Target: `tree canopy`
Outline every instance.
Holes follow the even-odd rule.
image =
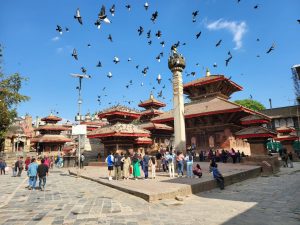
[[[17,114],[16,108],[19,103],[29,100],[29,97],[21,94],[19,92],[22,86],[22,83],[27,80],[18,73],[16,73],[9,75],[4,75],[2,71],[1,58],[2,60],[2,48],[0,44],[0,151],[2,148],[5,134],[8,128]]]
[[[261,103],[255,100],[251,99],[242,99],[244,100],[239,100],[233,101],[236,103],[243,106],[253,110],[258,111],[266,109],[266,107]]]

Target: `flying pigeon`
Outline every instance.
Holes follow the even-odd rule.
[[[136,69],[140,68],[139,67],[139,65],[136,65]]]
[[[196,38],[197,40],[200,36],[202,32],[200,30],[200,32],[196,34]]]
[[[82,73],[86,74],[87,70],[86,71],[85,67],[81,67],[81,69]]]
[[[166,86],[164,84],[162,88],[165,89]]]
[[[82,25],[83,24],[82,21],[82,17],[81,17],[79,8],[77,8],[76,13],[74,16],[74,18],[78,20],[78,22]]]
[[[130,6],[129,4],[125,6],[128,10],[129,12],[131,9],[131,4]]]
[[[196,22],[196,18],[199,12],[198,10],[193,12],[192,11],[193,20],[191,21]]]
[[[115,13],[115,5],[114,3],[110,9],[110,12],[113,17]]]
[[[149,5],[148,2],[145,2],[144,6],[145,10],[148,10]]]
[[[151,31],[150,29],[147,33],[147,37],[148,39],[151,38]]]
[[[255,40],[258,42],[261,40],[258,38]]]
[[[229,63],[232,58],[232,55],[230,55],[230,57],[225,60],[225,63],[226,67],[227,67]]]
[[[191,75],[194,76],[196,75],[196,72],[191,72]]]
[[[163,41],[159,43],[162,45],[163,48],[165,46],[165,42]]]
[[[90,42],[87,46],[90,48],[91,46]]]
[[[148,45],[151,45],[152,43],[152,41],[150,39],[148,42]]]
[[[139,26],[139,29],[137,30],[139,34],[140,37],[141,35],[142,34],[144,30],[142,26]]]
[[[119,58],[115,56],[113,62],[116,64],[120,62]]]
[[[157,61],[160,62],[161,58],[160,59],[161,55],[159,54],[156,58]]]
[[[96,19],[98,20],[94,23],[95,27],[96,25],[99,30],[101,27],[101,23],[100,19]]]
[[[112,43],[113,41],[111,34],[109,34],[108,39],[108,41],[109,39]]]
[[[151,20],[154,24],[158,16],[158,12],[156,10],[152,15]]]
[[[133,61],[132,60],[129,56],[128,61],[129,62]]]
[[[72,58],[73,56],[75,60],[78,60],[78,57],[76,49],[75,48],[73,49]]]
[[[129,84],[132,85],[133,83],[132,79],[131,81],[130,79]]]
[[[299,19],[297,21],[300,25],[300,19]]]
[[[106,6],[102,5],[100,12],[98,15],[98,17],[100,20],[105,22],[106,23],[111,23],[109,19],[108,19],[106,14],[105,11],[105,7]]]
[[[56,31],[58,31],[62,36],[62,30],[61,26],[57,25]]]
[[[141,82],[141,86],[145,85],[143,84],[145,83]]]
[[[67,26],[65,29],[66,32],[69,32],[69,28]]]
[[[96,66],[97,67],[102,67],[102,64],[100,60]]]
[[[160,74],[158,74],[158,76],[156,80],[157,80],[158,84],[160,84],[162,79]]]
[[[129,87],[129,85],[126,85],[127,90]]]
[[[220,46],[220,45],[222,41],[222,39],[220,39],[216,44],[215,46],[217,47]]]
[[[259,5],[258,4],[254,6],[254,9],[258,9]]]
[[[112,73],[110,72],[108,72],[107,76],[108,78],[112,78]]]
[[[162,58],[164,54],[165,53],[161,52],[159,54]]]
[[[173,45],[176,49],[177,48],[180,46],[180,41],[176,41],[178,42]]]
[[[142,72],[144,75],[145,77],[148,71],[149,67],[148,66],[144,68]]]
[[[214,63],[213,66],[215,69],[217,67],[217,63]]]
[[[159,99],[161,96],[162,98],[162,89],[158,94]]]
[[[156,35],[158,39],[162,36],[162,33],[159,29],[156,34],[154,35]]]
[[[275,43],[273,43],[271,47],[268,49],[266,53],[268,54],[275,49]]]

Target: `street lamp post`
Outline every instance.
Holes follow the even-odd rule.
[[[171,50],[172,50],[171,54],[168,60],[168,66],[171,71],[173,75],[173,103],[174,129],[175,137],[174,144],[175,150],[179,150],[185,152],[186,150],[186,140],[185,127],[184,110],[183,87],[182,76],[182,72],[185,67],[185,60],[183,56],[177,52],[176,46],[172,46]]]
[[[75,121],[79,122],[83,120],[83,118],[81,114],[82,97],[81,96],[82,83],[82,79],[85,78],[90,79],[91,77],[90,75],[82,74],[71,74],[72,77],[79,78],[78,95],[78,112],[76,118],[75,116]],[[80,164],[81,148],[81,136],[79,133],[78,138],[78,168],[80,168]]]

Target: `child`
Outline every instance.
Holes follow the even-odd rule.
[[[200,179],[202,177],[202,173],[201,168],[199,164],[197,164],[196,167],[193,168],[193,173],[194,175],[199,177]]]
[[[150,162],[151,169],[152,173],[151,172],[152,176],[151,174],[152,179],[155,179],[156,175],[156,157],[154,156],[152,156]]]

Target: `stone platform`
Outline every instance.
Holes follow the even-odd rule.
[[[203,175],[201,178],[194,178],[180,177],[170,178],[167,172],[157,172],[155,180],[150,178],[146,180],[142,179],[135,180],[131,179],[127,180],[113,180],[109,181],[107,177],[107,167],[92,166],[88,166],[80,170],[74,168],[69,170],[69,173],[86,179],[91,180],[110,187],[139,197],[149,202],[165,199],[173,199],[177,196],[186,196],[213,189],[217,187],[217,183],[213,178],[211,173],[209,173],[209,163],[201,162],[200,165],[202,169]],[[225,179],[225,186],[255,177],[260,176],[261,172],[261,167],[252,165],[234,164],[227,164],[219,163],[218,167]]]

